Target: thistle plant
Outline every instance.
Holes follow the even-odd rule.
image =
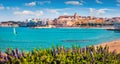
[[[4,52],[0,51],[0,64],[107,64],[105,63],[112,64],[119,64],[120,62],[120,53],[116,53],[116,51],[111,52],[109,51],[109,47],[107,46],[104,47],[100,46],[96,47],[96,48],[93,46],[86,47],[82,48],[75,46],[74,46],[71,48],[66,48],[62,46],[58,46],[56,47],[45,49],[35,49],[31,51],[27,52],[16,49],[9,49],[11,48],[6,49],[6,51]]]

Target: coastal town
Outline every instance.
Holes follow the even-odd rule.
[[[89,16],[79,16],[76,12],[75,14],[71,16],[67,15],[59,16],[59,17],[52,20],[48,19],[43,19],[39,18],[35,19],[37,18],[33,19],[28,19],[24,21],[2,21],[0,24],[1,27],[28,27],[43,28],[48,28],[63,27],[87,27],[85,28],[94,27],[100,27],[98,28],[103,27],[107,27],[112,28],[115,22],[120,22],[120,17],[106,18],[99,17]]]
[[[0,64],[120,64],[120,0],[0,0]]]

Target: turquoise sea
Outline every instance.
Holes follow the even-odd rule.
[[[72,45],[77,45],[81,47],[92,45],[101,44],[99,43],[111,41],[113,40],[120,39],[120,34],[119,32],[111,31],[103,29],[99,29],[85,28],[44,28],[40,29],[32,28],[19,28],[21,27],[16,28],[17,35],[16,33],[16,36],[13,32],[13,28],[7,27],[0,27],[0,50],[5,50],[7,48],[14,48],[23,49],[29,51],[34,49],[35,48],[51,48],[49,47],[60,45],[58,46],[72,47]]]

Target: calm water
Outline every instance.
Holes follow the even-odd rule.
[[[48,28],[44,29],[26,28],[16,28],[17,34],[16,36],[13,32],[13,28],[7,28],[9,27],[3,28],[1,26],[0,31],[0,50],[5,50],[7,48],[17,48],[27,50],[33,50],[35,48],[47,48],[58,45],[62,45],[66,47],[71,47],[73,45],[78,45],[82,47],[90,45],[93,45],[98,44],[102,42],[113,41],[111,40],[119,39],[120,37],[120,33],[118,32],[110,31],[102,29],[93,29],[77,28],[50,28],[52,29]]]

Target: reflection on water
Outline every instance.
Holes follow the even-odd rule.
[[[114,30],[115,33],[120,33],[120,30]]]
[[[120,33],[120,29],[107,29],[108,31],[112,31],[116,33]]]

